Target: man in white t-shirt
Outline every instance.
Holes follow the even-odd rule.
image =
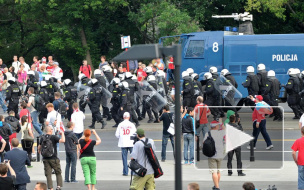
[[[221,121],[212,121],[210,124],[211,129],[210,131],[211,135],[215,142],[216,154],[212,157],[208,158],[208,164],[210,171],[212,174],[212,178],[214,183],[214,187],[213,190],[219,190],[220,173],[221,163],[225,155],[224,153],[225,149],[225,127],[226,126],[222,125]],[[205,137],[204,141],[206,140],[209,135],[210,134],[206,134]],[[221,131],[220,129],[219,131],[221,124],[223,129]]]
[[[130,113],[129,112],[125,112],[123,115],[124,121],[122,121],[118,126],[115,135],[118,139],[119,137],[118,145],[121,149],[122,154],[123,168],[123,176],[128,176],[128,167],[127,158],[128,150],[131,154],[134,146],[133,143],[134,141],[129,138],[134,135],[136,133],[136,129],[135,125],[131,122],[129,121],[130,117]]]
[[[83,122],[85,118],[85,116],[83,112],[79,110],[79,106],[77,102],[74,102],[72,106],[74,111],[73,112],[71,116],[71,123],[72,121],[75,125],[74,129],[73,130],[74,133],[79,140],[82,137],[84,129],[84,122]]]
[[[12,67],[14,67],[14,71],[16,75],[18,71],[21,63],[18,61],[18,58],[16,54],[15,56],[14,54],[13,59]]]
[[[44,134],[43,133],[41,129],[41,123],[40,125],[38,121],[39,113],[35,108],[35,98],[34,89],[35,88],[31,87],[28,89],[29,99],[27,105],[28,108],[29,106],[29,110],[32,117],[32,122],[35,129],[39,134],[40,135]]]
[[[58,133],[60,129],[60,125],[62,121],[61,120],[61,114],[54,110],[54,105],[52,103],[48,103],[46,106],[46,107],[48,111],[46,122],[46,126],[52,126],[54,130],[53,131],[54,135],[58,130]]]
[[[26,63],[24,58],[23,57],[19,57],[20,65],[17,71],[21,70],[20,69],[20,66],[23,65],[24,65],[24,71],[28,72],[30,69],[29,65]]]

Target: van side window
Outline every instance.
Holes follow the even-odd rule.
[[[203,57],[204,53],[205,46],[204,45],[204,40],[191,40],[189,43],[189,44],[186,51],[185,57],[190,58],[197,58],[195,57],[199,58]]]

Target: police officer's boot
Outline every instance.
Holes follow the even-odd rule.
[[[101,129],[104,129],[107,124],[107,122],[102,120],[101,122],[102,126]]]
[[[92,120],[92,124],[89,126],[87,126],[91,129],[95,129],[95,121],[93,122]]]

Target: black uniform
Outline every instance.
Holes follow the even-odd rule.
[[[277,100],[280,94],[281,85],[278,79],[274,77],[270,77],[272,78],[268,78],[268,80],[267,84],[271,83],[269,84],[271,85],[270,89],[269,96],[270,102],[269,100],[269,105],[274,106],[278,106],[278,100]],[[273,110],[274,120],[278,120],[281,121],[282,119],[282,113],[280,108],[273,108]]]
[[[80,109],[84,114],[85,112],[85,108],[87,104],[87,97],[86,95],[82,95],[84,96],[80,97],[79,105]],[[85,79],[84,77],[81,81],[81,83],[83,86],[87,86],[90,84],[88,84],[90,80],[91,79],[89,79],[85,77]]]
[[[200,82],[195,79],[193,81],[194,95],[191,101],[191,107],[195,108],[194,107],[196,106],[197,102],[196,100],[198,96],[202,96],[203,95],[202,86]]]
[[[214,106],[221,106],[223,105],[223,101],[222,96],[220,89],[221,81],[218,75],[218,73],[212,73],[212,79],[213,77],[215,91],[214,93],[216,101],[214,102]],[[218,115],[219,113],[220,117],[224,117],[225,116],[224,112],[222,108],[218,108],[217,111],[218,109]]]
[[[242,83],[242,84],[245,89],[246,87],[248,91],[248,95],[253,95],[251,96],[258,95],[259,93],[259,80],[257,76],[253,74],[249,73],[247,76],[246,81]],[[250,100],[252,99],[247,98],[245,101],[245,105],[248,106],[255,106],[254,102],[252,101]]]
[[[193,82],[191,77],[189,76],[190,77],[185,77],[183,81],[183,107],[190,107],[191,105],[191,99],[194,98],[194,87]]]
[[[111,82],[114,77],[112,72],[104,72],[105,77],[106,77],[108,82]]]
[[[7,112],[13,111],[15,112],[15,116],[18,120],[19,118],[18,109],[19,99],[21,95],[21,91],[16,83],[12,83],[7,89],[6,92],[6,96],[5,100],[8,101],[9,101]]]
[[[45,104],[50,103],[50,99],[49,94],[46,88],[47,87],[41,87],[39,93],[40,97],[44,100]],[[41,110],[39,116],[39,124],[40,122],[43,126],[44,124],[44,119],[48,117],[47,116],[48,112],[46,107],[45,107],[41,108]]]
[[[218,97],[217,99],[218,93],[215,88],[215,83],[212,78],[207,80],[205,90],[206,98],[204,102],[206,104],[209,106],[215,106],[215,102],[218,101]],[[220,116],[220,112],[219,114],[218,108],[210,108],[210,110],[213,116],[216,121]]]
[[[153,108],[150,104],[146,102],[145,106],[147,113],[149,117],[149,119],[150,123],[153,119],[152,112],[155,118],[155,121],[153,122],[158,122],[159,120],[159,116],[158,112],[154,109]],[[155,82],[150,81],[149,84],[150,86],[148,87],[152,90],[154,89],[156,92],[158,89],[158,88],[155,80]]]
[[[299,101],[300,97],[299,95],[300,89],[300,85],[299,78],[296,76],[290,76],[288,82],[285,87],[288,95],[287,100],[288,105],[293,111],[295,115],[294,119],[298,119],[300,118],[302,114],[300,110]]]
[[[57,87],[54,83],[53,80],[49,79],[51,80],[46,81],[47,83],[46,89],[49,95],[50,102],[53,102],[55,100],[54,95],[54,93],[59,91]]]
[[[27,92],[30,87],[33,87],[34,89],[34,93],[37,94],[38,92],[38,82],[39,82],[35,77],[34,75],[29,75],[29,79],[27,80],[27,84],[26,89],[24,93],[24,95],[27,95]]]
[[[95,125],[96,121],[102,123],[102,128],[103,130],[104,126],[106,123],[104,122],[100,112],[100,107],[102,95],[102,89],[98,82],[97,83],[92,85],[92,88],[88,95],[89,101],[89,106],[92,113],[92,125],[88,127],[93,128],[95,128]]]
[[[115,85],[112,92],[112,97],[111,102],[112,106],[111,111],[111,115],[112,115],[114,120],[116,124],[116,125],[113,126],[116,127],[117,127],[121,120],[119,113],[120,107],[121,96],[121,92],[120,88],[116,87],[116,83]]]
[[[136,98],[135,94],[139,89],[138,83],[136,86],[136,82],[131,79],[132,78],[126,78],[128,79],[124,79],[126,80],[124,81],[128,83],[130,92],[129,93],[129,100],[132,106],[131,107],[130,113],[132,117],[132,120],[138,124],[138,119],[137,115],[135,111],[137,107],[132,105],[136,105],[135,102],[135,96]]]
[[[257,73],[259,88],[259,92],[258,94],[263,96],[263,100],[264,100],[264,96],[267,95],[266,89],[267,77],[267,72],[266,70],[262,70]]]
[[[64,89],[65,97],[64,96],[63,100],[68,102],[69,106],[69,109],[67,111],[67,117],[70,122],[71,120],[71,116],[73,112],[73,103],[77,102],[78,92],[77,93],[77,88],[71,84],[70,83],[67,87],[66,85],[65,91]]]
[[[230,90],[226,96],[225,102],[225,106],[232,106],[233,103],[234,105],[234,100],[235,92],[234,90]],[[231,73],[229,73],[225,75],[225,77],[227,80],[226,79],[227,84],[229,83],[235,87],[236,88],[238,87],[238,83],[235,80],[234,76],[231,75]],[[232,110],[236,112],[236,109],[234,109]]]

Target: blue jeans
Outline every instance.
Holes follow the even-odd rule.
[[[270,139],[269,135],[266,130],[266,119],[262,120],[261,121],[258,128],[256,126],[256,122],[257,121],[253,122],[253,134],[252,134],[254,138],[254,147],[256,147],[256,143],[259,135],[260,133],[261,132],[264,139],[267,145],[267,147],[271,145],[272,145],[271,139]]]
[[[186,161],[190,161],[191,163],[194,159],[194,134],[188,133],[186,134],[184,134],[184,160]],[[190,158],[189,160],[188,153],[188,146],[190,150]]]
[[[2,108],[4,113],[7,112],[7,107],[4,102],[5,98],[6,97],[2,94],[6,92],[4,91],[5,92],[1,91],[0,96],[0,104]]]
[[[74,133],[79,140],[83,135],[83,132],[81,133]]]
[[[304,166],[300,165],[298,165],[298,190],[304,190]]]
[[[77,154],[76,152],[66,152],[66,160],[65,177],[65,181],[69,181],[69,177],[70,169],[71,167],[71,182],[75,181],[76,171]]]
[[[128,162],[127,164],[128,151],[129,151],[131,155],[133,148],[131,147],[122,147],[121,149],[122,153],[123,169],[123,175],[128,175]]]
[[[162,160],[166,160],[166,149],[168,141],[169,137],[172,145],[173,153],[174,151],[174,136],[172,135],[163,135],[162,140],[162,149],[161,154]]]
[[[41,126],[38,121],[39,114],[38,111],[33,111],[32,113],[31,111],[31,115],[33,120],[33,125],[35,129],[39,134],[40,135],[44,134],[43,133],[41,129]]]

